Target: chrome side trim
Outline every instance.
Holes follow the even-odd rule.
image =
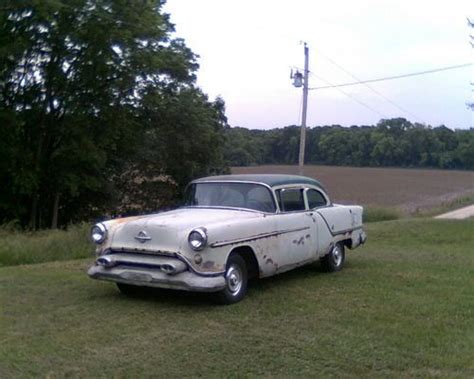
[[[237,239],[224,241],[217,241],[211,244],[210,247],[213,248],[221,247],[240,243],[252,241],[265,238],[273,237],[284,234],[296,232],[310,229],[310,227],[303,227],[299,228],[287,230],[283,230],[265,233]]]
[[[320,212],[316,211],[321,217],[326,225],[330,233],[333,237],[343,234],[344,234],[358,230],[362,230],[363,229],[363,225],[343,230],[337,232],[333,232],[329,225],[329,224],[324,216]]]

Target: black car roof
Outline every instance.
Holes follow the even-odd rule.
[[[266,184],[271,187],[274,187],[284,185],[293,185],[306,184],[318,187],[325,191],[324,187],[318,180],[304,176],[280,174],[240,174],[238,175],[225,175],[204,177],[193,181],[195,183],[213,181],[217,182],[230,181],[253,182]]]

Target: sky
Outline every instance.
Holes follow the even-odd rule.
[[[302,89],[293,87],[290,77],[291,69],[304,69],[304,40],[309,46],[309,87],[350,82],[385,77],[474,62],[474,50],[471,46],[469,34],[474,34],[474,29],[468,27],[467,18],[474,20],[474,2],[470,0],[433,1],[417,0],[334,0],[328,1],[294,0],[168,0],[164,10],[169,13],[176,29],[175,37],[184,38],[187,44],[199,57],[198,85],[213,99],[217,96],[224,98],[229,125],[255,129],[267,129],[301,124]],[[411,121],[434,126],[445,125],[453,129],[474,127],[474,114],[465,104],[473,101],[474,66],[464,68],[402,79],[369,84],[370,88],[360,85],[338,89],[310,90],[308,102],[307,125],[375,125],[381,118],[404,117]]]

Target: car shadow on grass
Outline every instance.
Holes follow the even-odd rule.
[[[210,293],[192,292],[188,291],[143,287],[132,296],[123,294],[116,288],[113,289],[116,297],[124,300],[152,302],[170,306],[193,306],[206,307],[220,305],[214,293]],[[308,279],[330,277],[334,275],[342,275],[344,271],[350,269],[352,265],[346,262],[346,268],[340,273],[335,273],[329,274],[324,272],[318,263],[307,265],[267,278],[250,280],[248,288],[249,294],[254,300],[267,290],[281,289],[283,291],[287,288],[293,285]]]
[[[299,267],[283,273],[272,276],[267,278],[252,280],[250,289],[254,289],[258,291],[264,290],[267,288],[273,288],[286,287],[308,279],[323,278],[331,274],[324,272],[319,262],[314,263]]]
[[[208,306],[218,304],[214,298],[212,293],[206,293],[167,289],[161,288],[141,287],[137,293],[133,295],[126,295],[122,293],[116,288],[116,296],[124,300],[135,301],[143,301],[164,304],[171,306],[175,305],[178,306]]]

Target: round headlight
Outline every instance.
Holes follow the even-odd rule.
[[[204,229],[202,228],[199,228],[192,230],[188,237],[188,241],[192,249],[197,251],[202,250],[205,246],[207,242],[207,235]]]
[[[101,223],[94,225],[91,230],[91,238],[96,244],[100,244],[104,242],[107,236],[107,230],[105,226]]]

